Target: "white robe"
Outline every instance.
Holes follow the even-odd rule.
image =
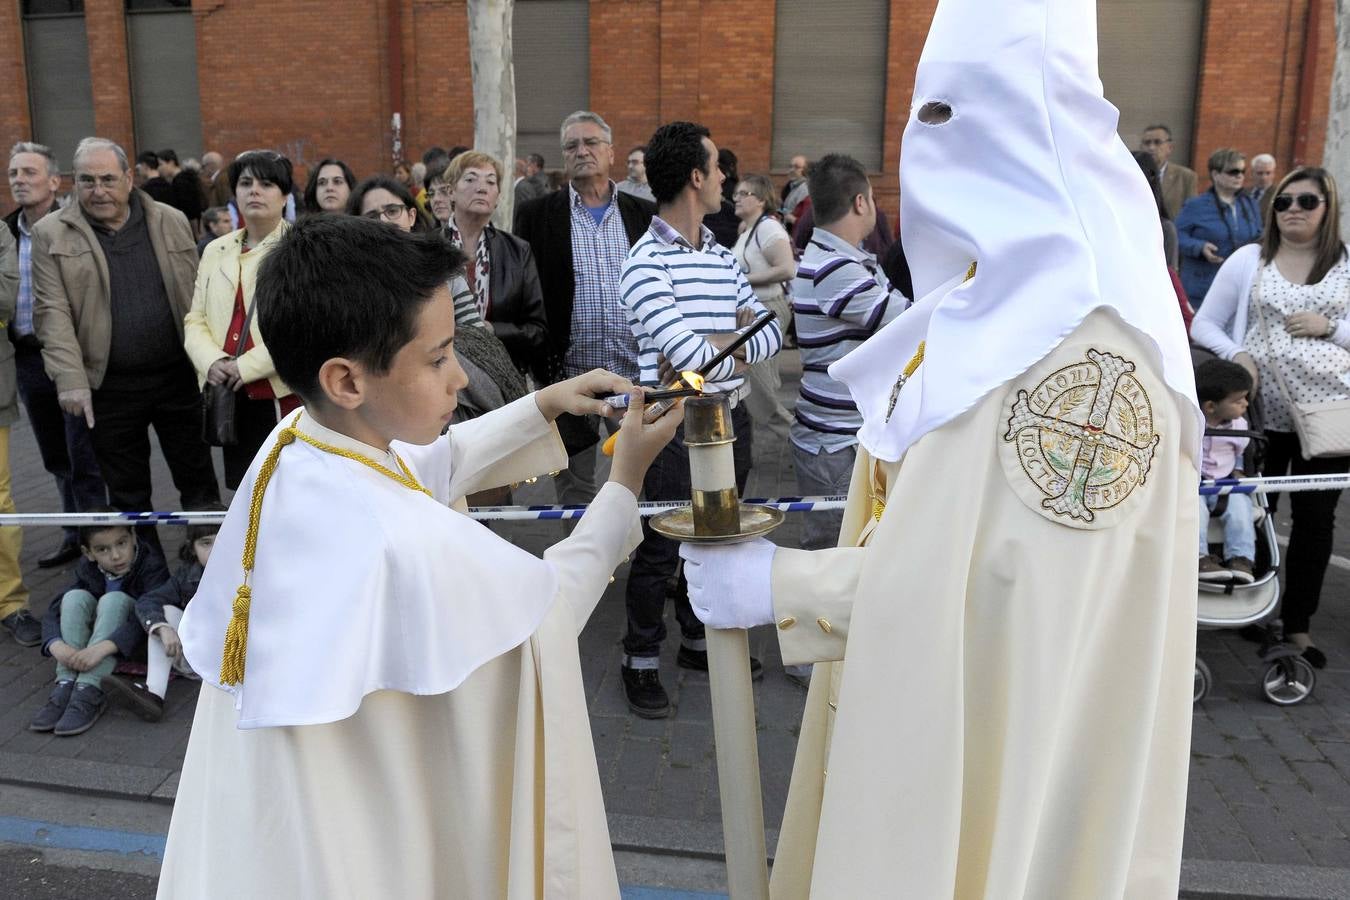
[[[860,447],[839,549],[813,552],[779,549],[771,578],[784,663],[843,661],[817,667],[808,698],[773,874],[773,897],[1142,898],[1177,896],[1188,771],[1195,619],[1196,461],[1185,452],[1192,417],[1187,400],[1166,389],[1147,341],[1112,314],[1098,310],[1038,366],[1002,386],[955,420],[919,439],[896,464],[879,464]],[[1098,510],[1093,527],[1071,526],[1039,506],[1046,494],[1003,452],[1019,389],[1032,392],[1056,371],[1081,365],[1086,347],[1105,350],[1137,363],[1134,377],[1152,406],[1153,430],[1160,436],[1145,480],[1115,509]],[[885,483],[885,512],[874,521],[868,485],[875,470]],[[1121,401],[1111,419],[1130,419],[1129,402]]]
[[[202,688],[177,796],[159,888],[160,898],[310,898],[435,897],[582,898],[619,896],[579,668],[577,639],[615,568],[639,540],[635,496],[613,483],[602,490],[571,536],[544,554],[557,588],[537,627],[522,643],[475,668],[452,690],[434,693],[387,689],[366,693],[353,715],[320,723],[241,728],[232,695],[206,682]],[[454,433],[473,437],[478,451],[459,454],[452,495],[560,469],[567,461],[561,442],[527,398]],[[464,546],[440,562],[451,572],[484,554],[499,552],[502,539],[476,524],[460,536]],[[315,527],[341,529],[355,491],[345,490],[312,499]],[[333,675],[363,662],[334,655],[312,670],[311,688],[320,695]],[[257,637],[266,619],[250,622],[250,650],[244,684],[265,664]],[[269,485],[259,541],[285,546],[287,529],[267,527],[274,497]],[[285,450],[294,484],[308,458],[298,443]],[[476,584],[477,593],[509,606],[529,600]],[[425,455],[399,451],[421,475],[434,470]],[[415,515],[424,498],[402,487],[387,502],[406,498]],[[384,606],[417,610],[419,603],[395,597]],[[411,638],[429,623],[400,622]],[[351,561],[335,555],[327,564],[339,571]],[[256,587],[251,621],[263,604]],[[289,466],[282,464],[273,479],[279,485]],[[361,473],[361,464],[337,459]],[[260,552],[258,578],[265,584]]]

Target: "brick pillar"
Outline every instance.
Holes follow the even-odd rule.
[[[697,120],[711,128],[715,145],[735,151],[741,172],[768,172],[773,127],[775,0],[744,0],[731,6],[713,2],[701,4],[701,11],[685,27],[698,23],[697,60],[672,60],[678,78],[687,70],[697,70]],[[666,60],[663,46],[662,61],[664,74]]]
[[[466,0],[416,0],[404,11],[403,22],[412,32],[404,42],[405,110],[404,155],[411,162],[419,161],[422,152],[434,145],[448,148],[457,144],[472,145],[474,133],[474,107],[471,72]],[[513,161],[508,160],[504,164],[509,174]]]
[[[624,177],[627,151],[634,145],[645,143],[662,119],[661,101],[663,48],[660,41],[663,0],[636,0],[632,2],[591,2],[589,9],[590,84],[590,108],[602,116],[613,129],[615,165],[612,175],[617,182]]]
[[[679,120],[697,120],[699,109],[699,54],[701,5],[699,0],[661,0],[659,19],[659,66],[660,76],[659,123]]]
[[[85,11],[90,63],[90,73],[97,135],[117,142],[132,156],[138,151],[135,145],[125,19],[125,4],[120,0],[86,0]]]

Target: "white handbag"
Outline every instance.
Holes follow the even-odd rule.
[[[1288,388],[1279,367],[1273,364],[1269,367],[1274,373],[1276,382],[1288,406],[1300,444],[1301,454],[1306,461],[1315,458],[1350,456],[1350,397],[1303,403],[1295,401]],[[1264,266],[1259,266],[1252,295],[1263,337],[1269,350],[1274,350],[1269,338],[1261,297],[1261,282]]]

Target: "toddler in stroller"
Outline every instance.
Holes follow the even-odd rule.
[[[1196,372],[1197,397],[1206,420],[1207,435],[1203,438],[1201,472],[1204,479],[1243,478],[1242,457],[1249,442],[1247,437],[1208,434],[1208,429],[1242,431],[1247,429],[1246,412],[1253,379],[1240,364],[1220,359],[1210,359],[1199,366]],[[1218,514],[1224,529],[1223,554],[1222,560],[1210,553],[1208,535],[1209,518],[1222,498],[1216,495],[1200,496],[1200,517],[1198,575],[1200,581],[1252,584],[1256,545],[1252,498],[1246,494],[1231,494],[1226,497],[1226,505]]]

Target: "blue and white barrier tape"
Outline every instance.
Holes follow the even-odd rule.
[[[0,526],[42,526],[65,527],[120,523],[146,525],[221,524],[226,513],[217,511],[181,512],[141,512],[13,514],[0,514]],[[1228,478],[1201,482],[1198,493],[1202,496],[1236,493],[1253,494],[1287,493],[1350,488],[1350,474],[1332,474],[1236,479]],[[471,507],[468,515],[477,520],[500,521],[574,520],[582,517],[587,507],[583,505],[544,505],[538,506]],[[745,502],[774,508],[786,512],[811,512],[843,510],[846,504],[846,496],[817,496],[811,497],[747,498]],[[645,517],[689,504],[683,501],[639,502],[639,514]]]
[[[179,512],[134,512],[14,514],[0,515],[0,526],[42,526],[73,527],[107,524],[161,525],[222,524],[226,514],[219,511]],[[583,505],[471,507],[468,514],[476,520],[499,521],[571,520],[581,518],[587,507]],[[802,512],[844,509],[846,498],[842,496],[825,497],[788,497],[765,499],[746,499],[747,503],[769,506],[787,512]],[[683,501],[639,502],[639,515],[646,517],[671,509],[690,505]]]

